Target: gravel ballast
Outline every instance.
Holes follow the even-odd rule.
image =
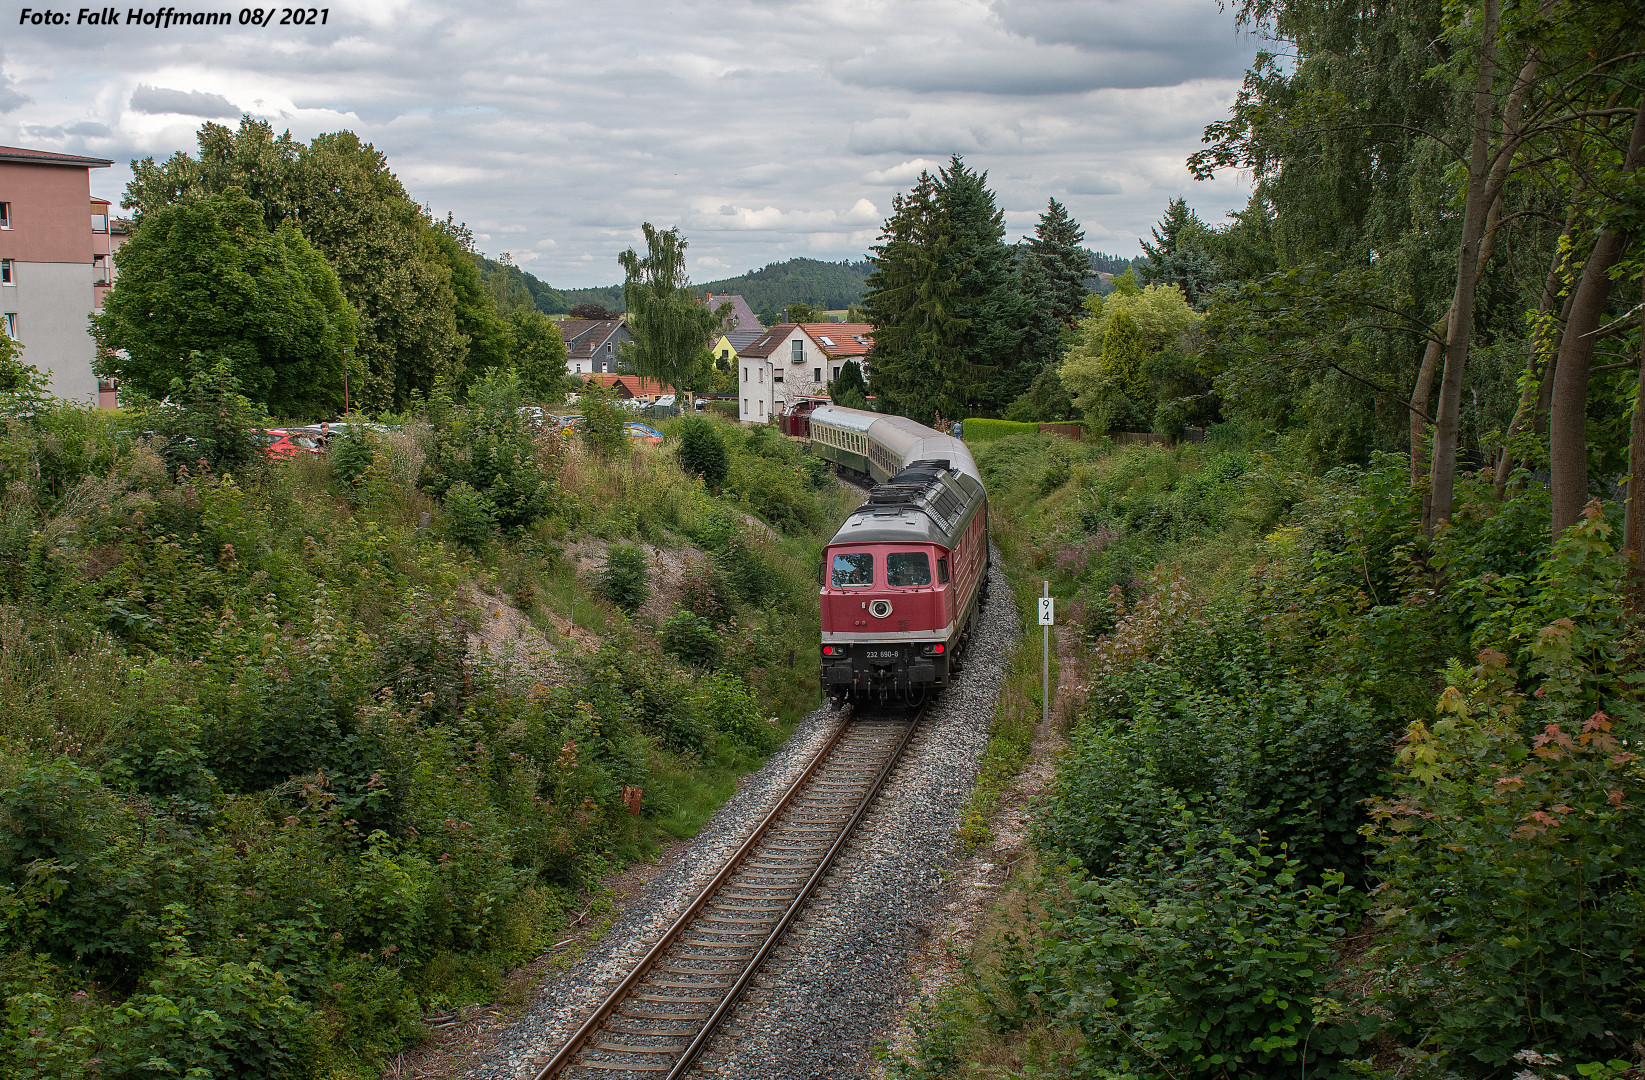
[[[955,833],[984,748],[1008,657],[1021,631],[1004,574],[991,569],[991,594],[965,658],[965,669],[929,712],[897,770],[805,912],[795,923],[699,1064],[706,1071],[729,1079],[867,1076],[874,1041],[885,1032],[911,991],[904,969],[907,953],[931,924],[956,847]],[[838,722],[838,712],[826,707],[807,715],[785,746],[743,783],[669,870],[659,876],[589,952],[568,969],[545,980],[531,1011],[493,1042],[490,1053],[467,1074],[473,1080],[512,1080],[532,1076],[676,919],[808,763]]]

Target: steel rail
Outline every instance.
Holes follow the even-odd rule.
[[[689,924],[701,913],[718,890],[735,875],[745,860],[777,823],[778,819],[815,776],[850,729],[852,716],[848,712],[819,752],[714,877],[623,980],[591,1014],[548,1063],[535,1075],[534,1080],[551,1080],[567,1068],[640,982],[677,942]],[[912,719],[865,794],[823,858],[731,988],[727,992],[668,1076],[680,1077],[700,1053],[708,1039],[805,902],[872,803],[926,711],[923,707]]]
[[[928,704],[920,707],[910,722],[851,816],[803,887],[749,962],[736,982],[727,992],[674,1067],[667,1075],[666,1080],[680,1080],[698,1057],[768,955],[809,900],[817,884],[828,870],[876,799],[887,778],[898,764],[910,740],[929,708]]]

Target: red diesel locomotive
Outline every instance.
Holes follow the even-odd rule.
[[[849,516],[825,549],[820,590],[822,687],[827,696],[920,702],[929,693],[941,689],[958,670],[957,657],[979,613],[990,563],[985,490],[971,455],[961,441],[901,418],[829,406],[817,409],[811,417],[811,440],[816,453],[877,481],[866,502]]]

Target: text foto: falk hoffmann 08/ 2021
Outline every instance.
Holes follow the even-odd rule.
[[[329,23],[329,8],[270,8],[250,7],[234,10],[183,10],[168,6],[153,9],[138,7],[121,8],[107,6],[98,8],[79,8],[75,11],[21,7],[18,25],[49,26],[96,26],[103,27],[126,26],[162,29],[202,26],[323,26]]]

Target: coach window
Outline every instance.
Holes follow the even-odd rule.
[[[873,582],[873,555],[865,553],[851,553],[849,554],[836,554],[832,561],[831,584],[837,588],[871,586]]]
[[[949,572],[949,565],[947,557],[939,557],[937,561],[938,584],[946,584],[950,581]]]
[[[931,582],[931,574],[929,556],[924,552],[897,552],[886,555],[887,584],[892,587],[907,587],[928,586]]]

